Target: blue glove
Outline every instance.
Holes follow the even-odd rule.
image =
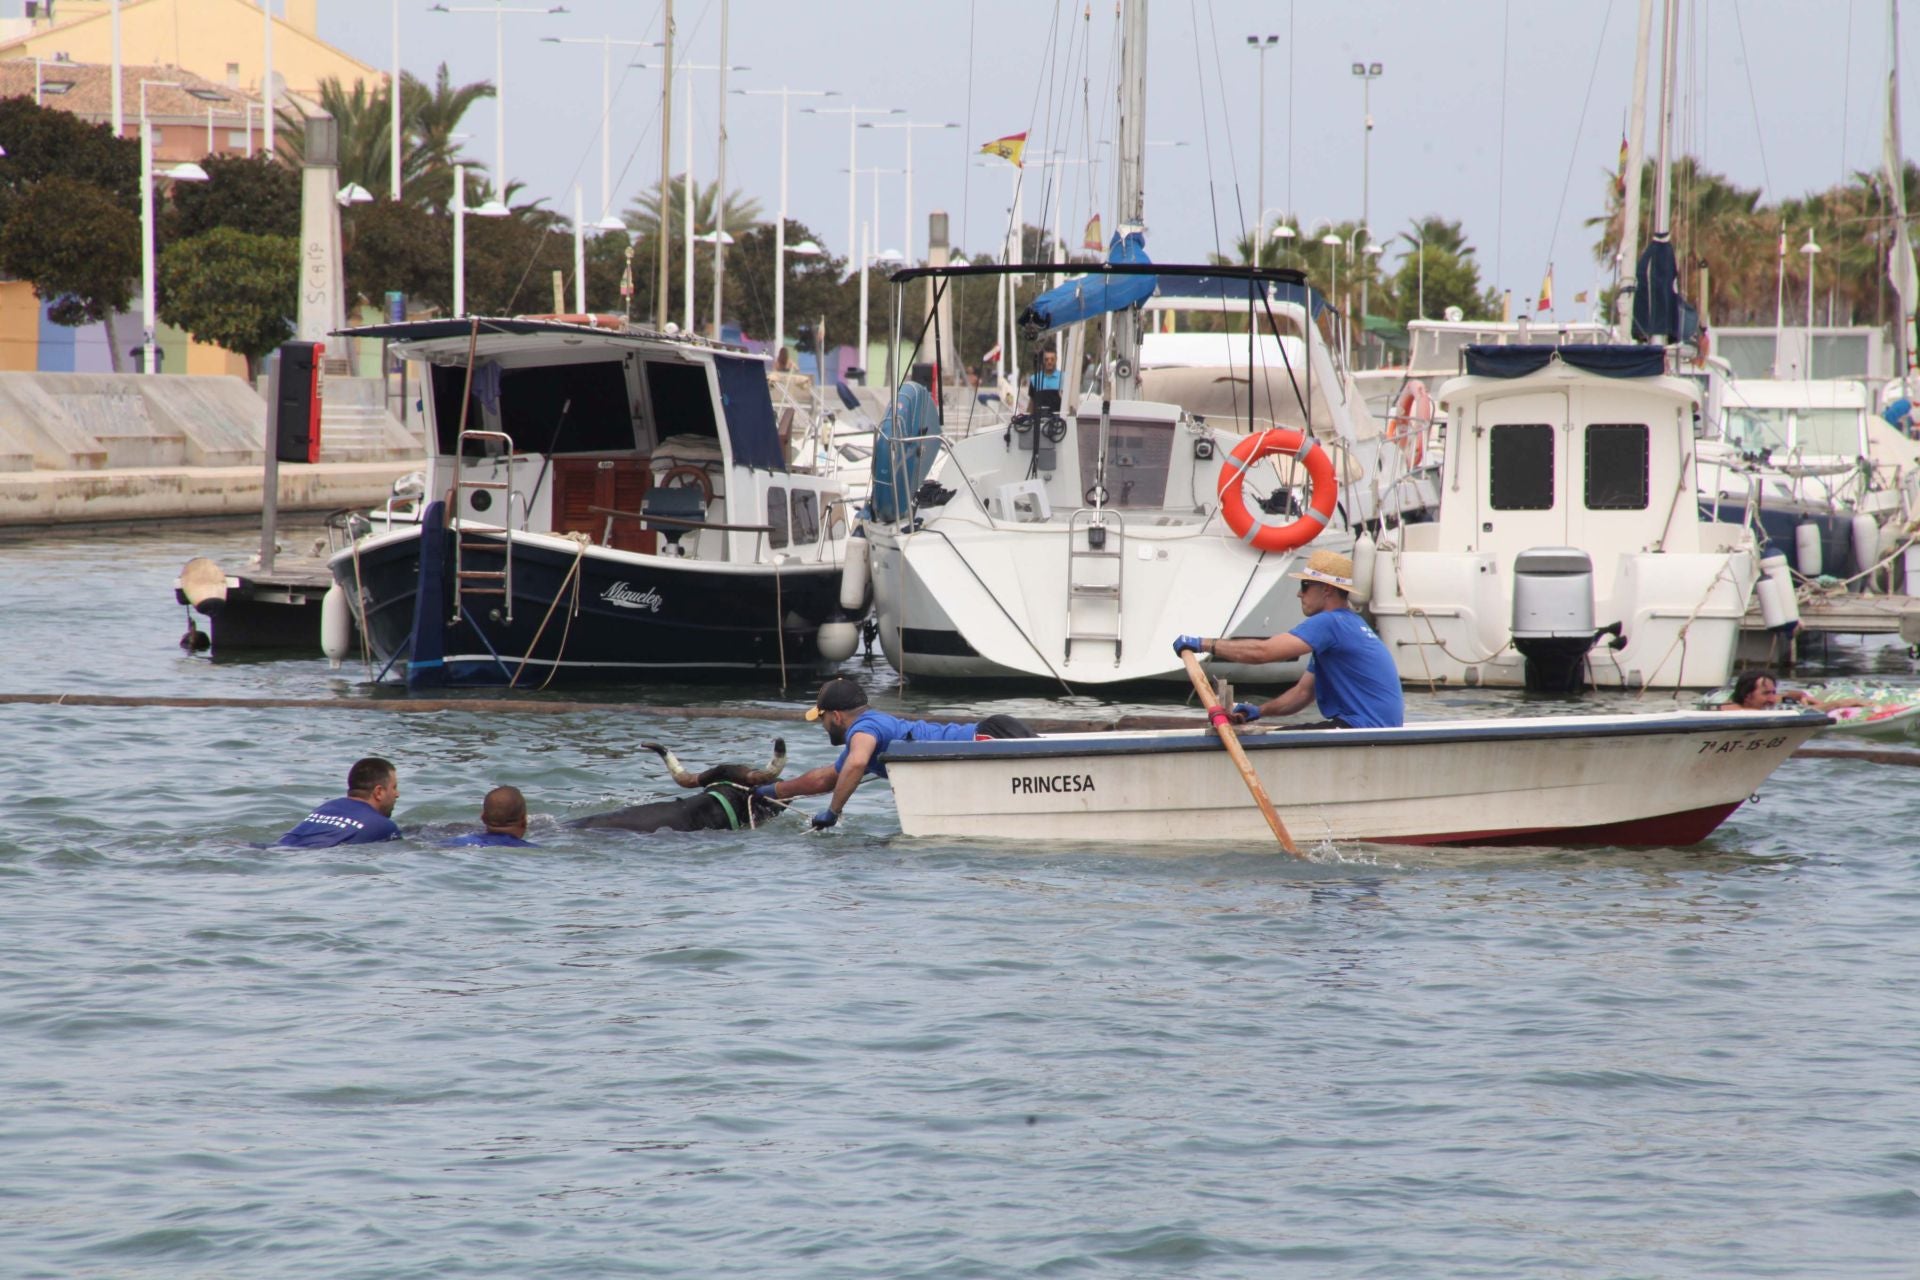
[[[777,784],[769,783],[754,787],[751,794],[756,798],[777,801],[776,788]]]
[[[813,815],[811,822],[813,830],[824,830],[835,825],[839,819],[839,814],[830,808],[825,808]]]
[[[1176,656],[1190,651],[1198,655],[1203,654],[1203,641],[1201,637],[1192,635],[1180,635],[1174,642],[1173,646]]]
[[[1246,702],[1239,702],[1232,705],[1231,712],[1237,723],[1249,723],[1257,720],[1262,716],[1258,705]]]

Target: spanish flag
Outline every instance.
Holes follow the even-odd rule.
[[[981,146],[980,153],[994,155],[1011,162],[1017,167],[1023,167],[1023,155],[1028,135],[1026,131],[993,140]]]
[[[1082,247],[1087,250],[1098,251],[1103,250],[1105,246],[1102,235],[1101,216],[1096,213],[1090,219],[1085,228]]]
[[[1553,271],[1551,262],[1542,281],[1536,303],[1536,310],[1540,312],[1550,311],[1552,306]]]

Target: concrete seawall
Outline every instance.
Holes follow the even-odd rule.
[[[192,517],[257,515],[263,508],[263,466],[238,467],[162,467],[83,471],[0,472],[0,527]],[[283,511],[379,506],[387,500],[393,480],[419,467],[413,462],[283,464],[278,471],[278,508]]]

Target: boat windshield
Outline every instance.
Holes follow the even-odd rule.
[[[1769,449],[1784,449],[1788,441],[1788,412],[1784,409],[1760,408],[1738,406],[1728,408],[1725,417],[1724,439],[1744,452],[1758,452]]]
[[[1856,408],[1804,408],[1798,411],[1795,440],[1795,448],[1803,454],[1854,457],[1865,452],[1861,442],[1860,413]]]

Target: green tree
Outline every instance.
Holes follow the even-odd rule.
[[[370,303],[378,303],[387,291],[400,291],[419,304],[450,312],[452,275],[450,218],[409,202],[378,200],[350,208],[343,219],[345,281],[350,294]]]
[[[1467,319],[1497,318],[1501,309],[1492,292],[1481,284],[1475,248],[1466,238],[1461,222],[1429,214],[1412,222],[1412,229],[1395,237],[1404,252],[1392,279],[1393,317],[1402,323],[1418,317],[1441,318],[1449,306],[1458,306]]]
[[[174,183],[166,214],[160,221],[168,239],[187,239],[223,226],[263,235],[300,236],[300,179],[297,172],[261,154],[253,157],[210,155],[202,162],[208,181]]]
[[[629,206],[624,218],[632,234],[650,239],[657,233],[660,223],[659,211],[660,191],[657,184],[636,198]],[[728,194],[723,204],[728,234],[735,235],[761,221],[761,208],[758,201],[736,191]],[[715,204],[719,197],[717,180],[702,187],[696,182],[694,189],[694,225],[696,234],[710,234],[715,224]],[[685,235],[684,216],[686,181],[684,175],[674,175],[669,184],[669,220],[677,246]]]
[[[29,96],[0,99],[0,139],[4,140],[6,156],[0,159],[0,220],[11,217],[11,202],[48,178],[59,177],[93,186],[131,213],[138,213],[140,162],[138,140],[114,138],[108,125],[88,125],[69,112],[35,105]]]
[[[801,324],[814,324],[825,316],[828,349],[857,341],[858,321],[857,275],[846,279],[846,260],[835,256],[799,257],[789,253],[785,260],[785,319],[790,340]],[[773,340],[774,226],[764,223],[739,234],[727,253],[727,315],[752,337]],[[786,225],[786,245],[819,239],[817,234],[803,224],[789,219]],[[636,248],[636,275],[641,262],[652,263],[650,244],[644,242]],[[887,315],[884,286],[876,286],[875,311]],[[670,300],[678,301],[678,288],[670,291]]]
[[[55,323],[71,327],[99,321],[129,305],[140,266],[139,221],[113,193],[89,182],[57,175],[42,179],[11,198],[9,215],[0,227],[0,272],[31,283],[38,297],[49,304],[49,316]]]
[[[169,246],[160,259],[161,317],[205,342],[210,342],[246,357],[251,378],[260,359],[291,337],[298,302],[299,242],[291,237],[254,234],[229,227],[218,227]]]
[[[402,195],[407,202],[444,212],[452,190],[451,166],[459,162],[479,171],[483,166],[466,158],[455,135],[466,113],[476,101],[494,96],[494,86],[485,80],[456,86],[443,62],[431,87],[403,71],[401,87],[402,127]],[[391,100],[386,84],[356,81],[350,88],[333,78],[320,84],[320,104],[338,125],[340,184],[356,183],[377,196],[390,197],[392,188]],[[296,168],[305,154],[305,121],[299,113],[283,107],[277,114],[282,128],[276,143],[283,159]]]

